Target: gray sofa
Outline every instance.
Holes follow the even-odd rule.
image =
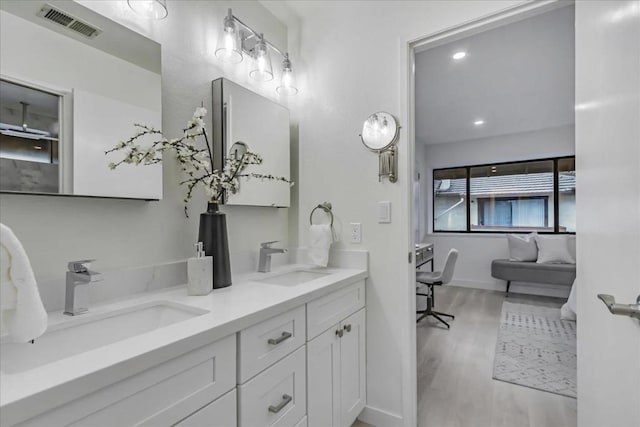
[[[492,261],[491,273],[494,278],[505,280],[507,281],[506,290],[508,296],[511,281],[549,284],[564,285],[571,286],[576,276],[576,264],[557,264],[515,261],[511,261],[507,259],[497,259]]]

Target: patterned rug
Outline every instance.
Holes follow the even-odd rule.
[[[493,378],[502,381],[570,397],[576,398],[576,322],[560,320],[560,309],[507,302],[503,302],[499,331],[495,354]]]

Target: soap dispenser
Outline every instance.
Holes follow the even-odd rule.
[[[196,247],[196,257],[187,259],[187,264],[188,282],[187,287],[188,295],[195,296],[207,295],[213,290],[213,269],[212,256],[205,256],[202,242],[199,242],[193,245]]]

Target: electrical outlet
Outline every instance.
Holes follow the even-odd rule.
[[[350,223],[350,242],[353,243],[361,243],[362,239],[362,234],[361,223]]]

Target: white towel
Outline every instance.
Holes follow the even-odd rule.
[[[320,224],[318,225],[311,225],[309,231],[309,246],[308,253],[310,262],[316,265],[325,267],[328,265],[329,255],[329,250],[332,243],[333,242],[331,226],[328,224]]]
[[[16,342],[28,342],[38,337],[44,333],[47,327],[47,314],[43,306],[31,266],[24,248],[10,228],[0,223],[0,285],[2,301],[1,305],[0,328],[2,335],[7,335],[6,340]]]

